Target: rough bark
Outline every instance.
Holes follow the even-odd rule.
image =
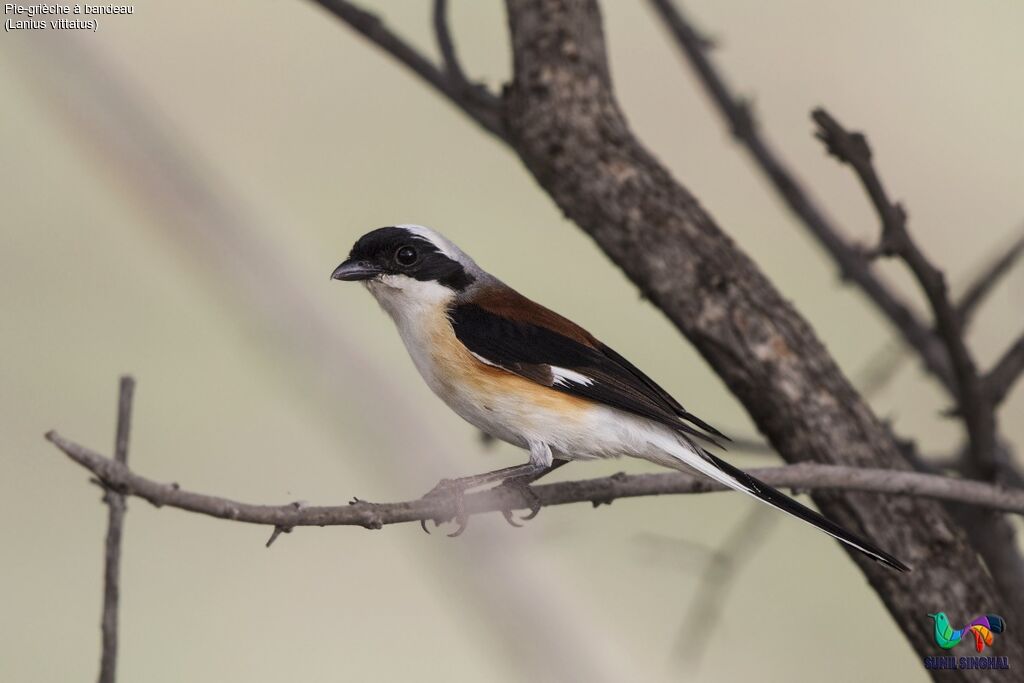
[[[857,394],[806,322],[695,200],[633,136],[612,93],[598,6],[593,0],[506,0],[514,55],[514,80],[506,92],[506,126],[513,145],[528,168],[567,216],[582,228],[690,340],[739,399],[776,450],[789,462],[809,461],[910,470],[891,433]],[[1003,608],[995,586],[961,529],[939,503],[909,498],[880,499],[857,494],[818,494],[813,498],[825,514],[845,526],[866,535],[913,566],[915,571],[900,576],[856,555],[852,556],[919,654],[936,654],[929,613],[941,609],[963,618]],[[1017,632],[1001,635],[1001,655],[1024,656],[1024,643]],[[955,674],[971,680],[986,680],[989,672],[963,671]]]

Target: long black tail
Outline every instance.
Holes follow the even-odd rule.
[[[900,572],[911,571],[908,567],[896,558],[863,539],[844,529],[840,526],[781,492],[698,446],[693,446],[699,450],[701,456],[730,479],[734,480],[738,486],[734,486],[723,478],[713,477],[732,487],[749,494],[768,504],[808,523],[875,560]]]

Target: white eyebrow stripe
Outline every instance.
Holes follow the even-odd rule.
[[[441,252],[450,259],[460,263],[459,253],[452,243],[435,231],[430,228],[421,225],[411,224],[399,224],[393,227],[401,228],[430,242]]]
[[[572,370],[567,369],[555,366],[549,366],[553,376],[553,384],[557,384],[563,386],[569,386],[570,383],[573,383],[584,386],[588,386],[594,384],[594,379]]]

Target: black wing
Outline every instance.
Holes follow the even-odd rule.
[[[716,429],[688,412],[662,388],[616,352],[599,342],[585,343],[548,327],[499,315],[475,304],[461,304],[451,308],[448,313],[457,338],[473,353],[485,362],[562,392],[588,399],[653,420],[717,445],[714,437],[729,439]]]
[[[664,424],[683,433],[715,443],[711,435],[726,437],[688,412],[652,380],[619,355],[570,322],[543,308],[544,325],[508,317],[519,314],[519,309],[509,309],[509,315],[501,315],[475,304],[464,304],[450,308],[449,315],[457,338],[482,361],[562,392],[596,401]],[[768,485],[724,461],[684,437],[706,466],[686,461],[691,467],[733,488],[747,493],[820,529],[878,561],[900,571],[909,570],[899,560]],[[552,324],[564,328],[565,333],[552,328]],[[687,424],[684,420],[706,431],[701,431]]]

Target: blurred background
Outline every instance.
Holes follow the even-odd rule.
[[[4,542],[0,598],[0,678],[9,681],[88,681],[98,667],[104,505],[86,474],[41,438],[49,428],[104,452],[112,451],[117,375],[130,371],[138,380],[130,463],[142,475],[249,502],[339,504],[354,496],[378,502],[418,497],[440,479],[522,462],[523,454],[504,444],[489,449],[422,384],[387,318],[362,288],[327,280],[355,239],[370,228],[408,221],[437,227],[511,285],[578,321],[653,376],[690,409],[733,436],[756,436],[744,412],[688,344],[536,186],[514,155],[385,56],[317,7],[301,0],[138,3],[132,16],[101,17],[98,32],[8,32],[0,40],[0,204],[0,521]],[[745,677],[856,681],[867,671],[925,681],[922,666],[870,587],[834,541],[732,494],[719,494],[549,508],[518,531],[495,515],[476,518],[457,541],[404,524],[372,533],[359,528],[301,528],[264,549],[270,531],[129,501],[123,562],[120,671],[122,681],[431,680],[737,680]],[[1023,4],[966,3],[774,1],[686,2],[690,17],[718,43],[713,56],[737,90],[752,97],[765,132],[853,239],[873,241],[878,223],[851,173],[826,157],[811,133],[809,109],[823,104],[847,126],[867,131],[887,185],[909,210],[911,228],[957,289],[1016,237],[1024,220],[1024,90],[1021,86]],[[894,334],[857,292],[849,289],[737,148],[646,3],[603,3],[615,84],[634,129],[809,319],[848,374],[860,384]],[[940,417],[948,402],[911,360],[870,397],[875,408],[927,454],[948,455],[960,445],[959,426]],[[502,3],[453,1],[451,23],[469,74],[497,89],[510,71]],[[969,338],[983,364],[988,365],[1022,329],[1024,269],[1016,271],[984,307]],[[429,2],[366,3],[433,57]],[[1006,436],[1024,445],[1024,394],[1019,386],[1001,412]],[[648,468],[618,461],[580,464],[558,471],[560,480]],[[881,269],[919,304],[920,296],[896,264]],[[741,466],[774,465],[774,455],[735,455]]]

